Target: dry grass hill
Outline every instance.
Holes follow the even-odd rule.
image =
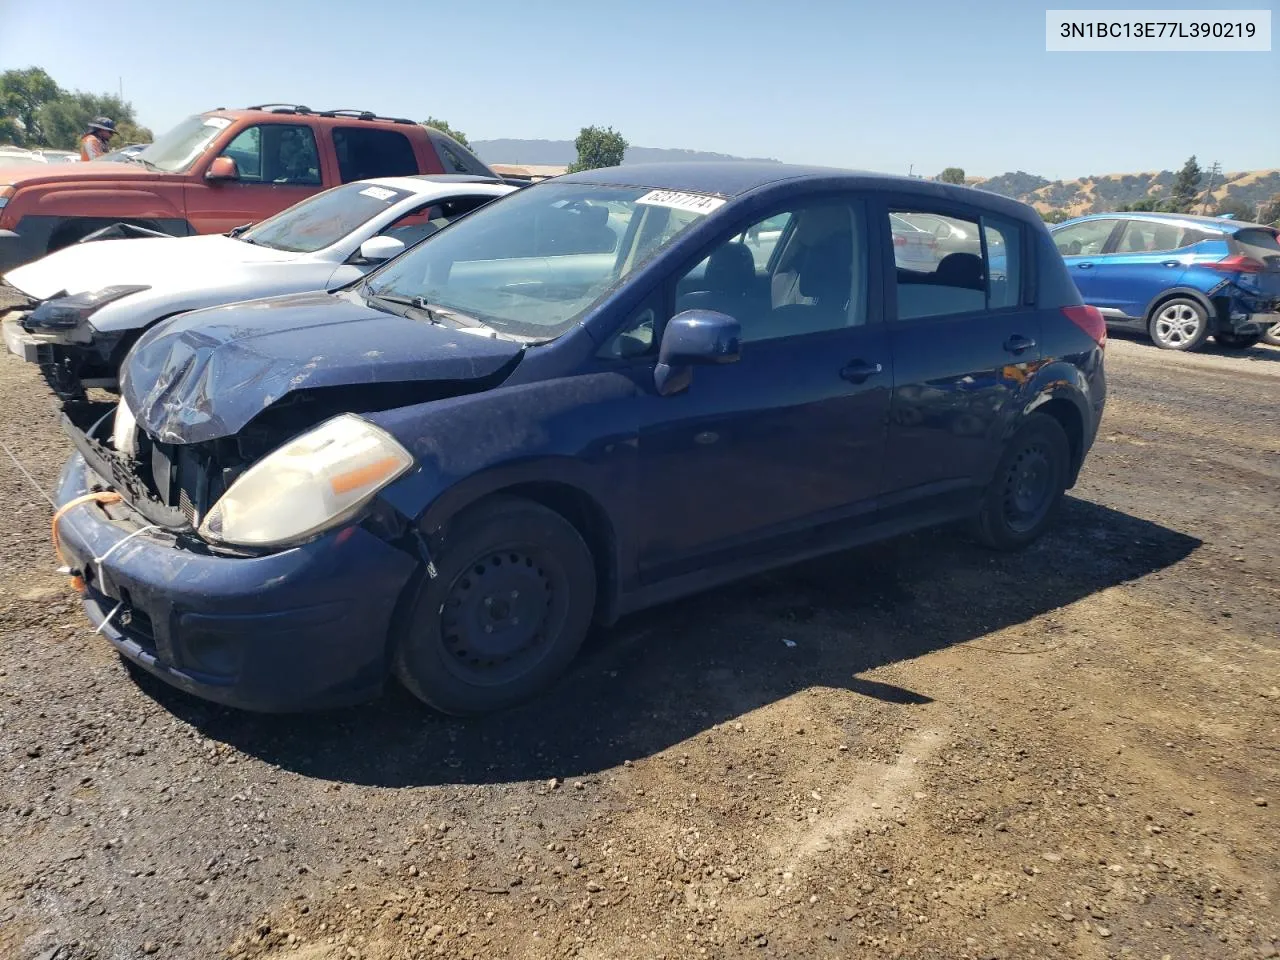
[[[1062,210],[1071,216],[1113,210],[1147,196],[1159,197],[1168,196],[1175,178],[1175,171],[1166,171],[1088,176],[1079,179],[1053,181],[1020,171],[984,179],[969,179],[970,184],[1029,203],[1041,211]],[[1220,174],[1209,193],[1208,212],[1212,212],[1215,204],[1231,198],[1256,207],[1280,192],[1280,168]],[[1209,187],[1207,171],[1201,189]]]

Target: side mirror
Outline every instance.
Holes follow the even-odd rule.
[[[359,249],[359,256],[361,260],[371,263],[379,263],[397,256],[405,250],[406,246],[403,241],[389,236],[374,236],[363,242]]]
[[[212,161],[205,175],[206,180],[215,181],[234,181],[239,179],[239,173],[237,163],[233,158],[225,156],[218,156]]]
[[[692,366],[699,365],[733,363],[740,358],[740,324],[736,319],[716,311],[693,309],[676,314],[667,324],[660,345],[658,362],[655,368],[655,387],[660,395],[670,395],[686,389],[692,377]]]

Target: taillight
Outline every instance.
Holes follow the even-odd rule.
[[[1062,307],[1062,313],[1100,346],[1104,348],[1107,338],[1106,323],[1101,313],[1096,307],[1088,305]]]
[[[1205,266],[1216,271],[1234,273],[1260,273],[1265,269],[1265,265],[1260,261],[1240,254],[1227,257],[1220,261],[1202,264]]]
[[[907,241],[904,235],[898,234],[893,234],[893,242],[895,247],[902,247],[906,245]]]

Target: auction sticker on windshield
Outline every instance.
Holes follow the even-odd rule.
[[[727,202],[722,198],[693,193],[664,190],[654,190],[638,198],[636,202],[641,204],[666,207],[701,214],[709,214]]]
[[[374,186],[370,186],[360,191],[361,195],[368,196],[377,200],[386,201],[397,196],[397,191],[390,189]]]

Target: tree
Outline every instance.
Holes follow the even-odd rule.
[[[1044,222],[1053,224],[1060,223],[1071,218],[1070,214],[1065,210],[1061,208],[1055,208],[1041,214]]]
[[[469,148],[470,144],[465,134],[461,131],[453,128],[445,121],[433,117],[429,117],[421,122],[421,125],[435,129],[451,137],[459,142],[463,145]]]
[[[97,116],[105,116],[115,120],[118,143],[150,142],[153,136],[149,129],[137,125],[134,110],[131,104],[112,94],[99,95],[76,90],[44,104],[39,111],[39,123],[49,145],[60,149],[74,149],[87,127],[88,122]]]
[[[965,181],[965,172],[962,168],[956,167],[947,167],[939,175],[937,179],[942,182],[946,183],[963,185]]]
[[[629,142],[610,127],[606,128],[591,126],[582,128],[574,143],[578,154],[577,160],[569,166],[568,173],[621,165]]]
[[[1236,220],[1253,221],[1257,215],[1254,206],[1235,197],[1227,196],[1217,202],[1214,209],[1214,216],[1232,215]]]
[[[47,145],[49,141],[40,123],[39,112],[45,104],[62,96],[63,92],[47,73],[38,66],[24,69],[11,69],[0,74],[0,138],[24,146]]]
[[[1119,207],[1119,212],[1153,212],[1157,211],[1161,208],[1162,203],[1158,198],[1148,195]]]
[[[1172,189],[1171,208],[1173,212],[1189,212],[1195,204],[1199,191],[1199,187],[1203,174],[1193,154],[1186,162],[1177,175]]]
[[[1260,205],[1257,216],[1260,223],[1271,225],[1276,224],[1280,224],[1280,192],[1271,196],[1270,199]]]

